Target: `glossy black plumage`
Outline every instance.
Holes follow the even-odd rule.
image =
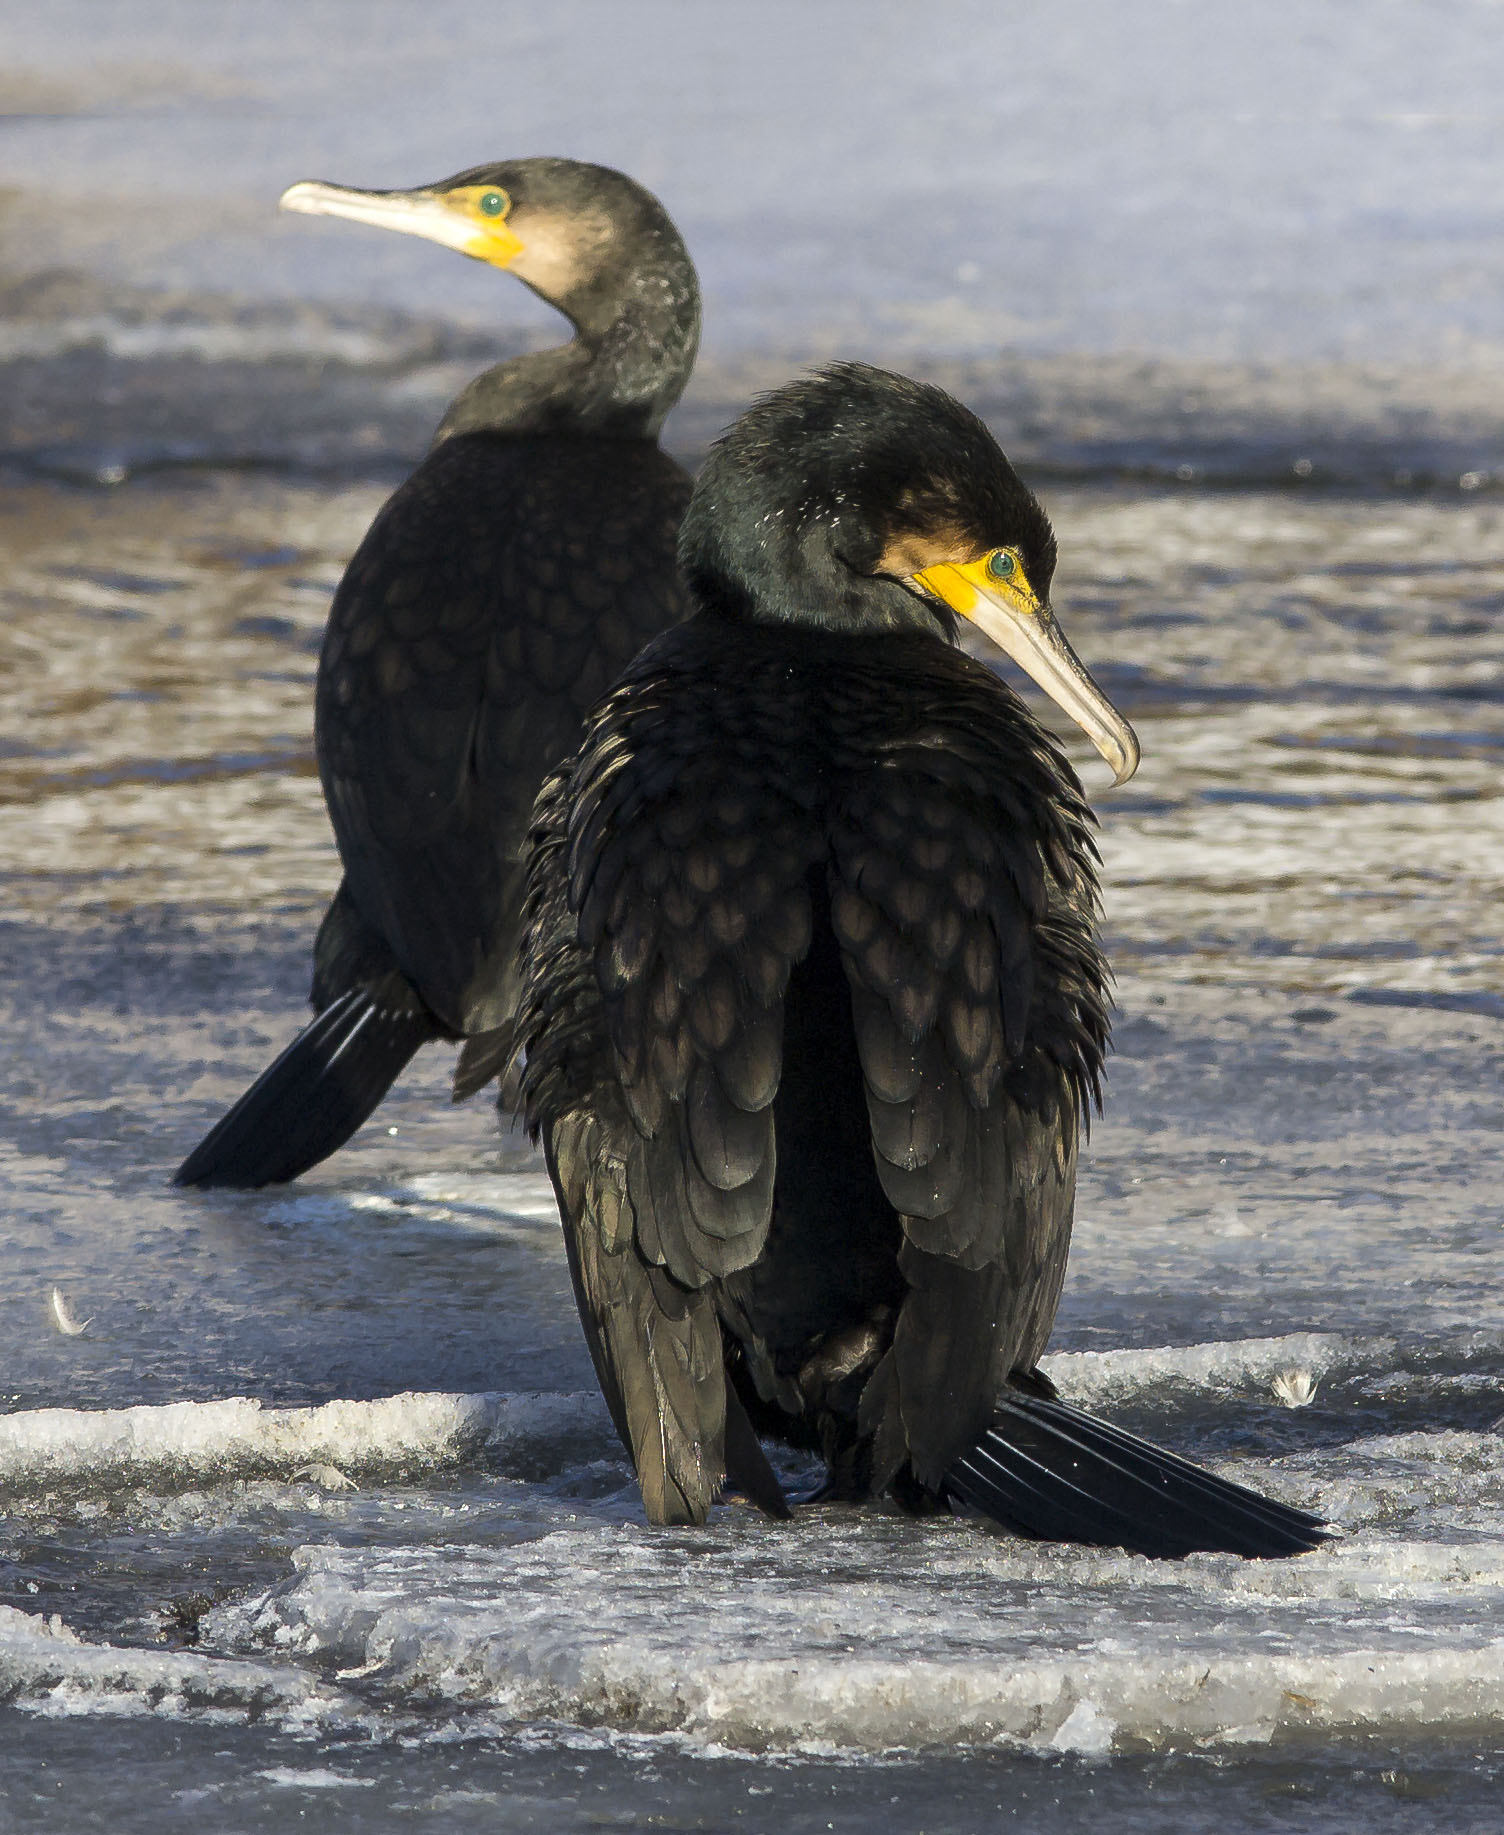
[[[891,556],[952,550],[966,563],[998,543],[1042,593],[1054,566],[1050,526],[979,422],[940,392],[850,365],[767,398],[727,434],[698,484],[681,545],[699,613],[649,647],[590,720],[579,755],[544,787],[534,828],[522,1036],[529,1121],[543,1135],[561,1207],[582,1318],[601,1381],[654,1521],[701,1521],[725,1479],[763,1501],[771,1474],[740,1418],[761,1434],[822,1451],[834,1495],[893,1494],[916,1508],[968,1502],[1021,1531],[1182,1553],[1191,1545],[1280,1554],[1320,1539],[1314,1518],[1265,1502],[1132,1442],[1161,1487],[1136,1515],[1108,1471],[1126,1439],[1053,1402],[1035,1367],[1052,1327],[1068,1252],[1078,1142],[1099,1083],[1109,1024],[1090,813],[1059,747],[1009,687],[950,643],[954,621]],[[1051,1478],[1048,1496],[992,1456],[1023,1439]]]
[[[315,744],[345,877],[317,939],[312,1001],[319,1016],[178,1169],[177,1183],[253,1186],[297,1176],[350,1138],[418,1047],[432,1038],[463,1040],[455,1098],[471,1093],[508,1064],[517,987],[523,839],[540,780],[577,743],[582,717],[647,640],[679,620],[688,608],[674,553],[690,480],[657,446],[658,427],[689,374],[699,328],[698,292],[691,263],[661,206],[623,175],[562,160],[523,160],[459,175],[422,199],[503,186],[517,233],[549,254],[546,295],[575,321],[573,344],[502,365],[469,385],[450,410],[427,459],[385,505],[348,567],[334,599],[318,673]]]

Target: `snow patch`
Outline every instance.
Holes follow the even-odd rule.
[[[1219,1341],[1182,1346],[1058,1353],[1043,1359],[1043,1367],[1067,1398],[1086,1406],[1146,1394],[1160,1397],[1169,1389],[1271,1388],[1288,1371],[1296,1367],[1313,1383],[1337,1373],[1375,1368],[1394,1358],[1396,1341],[1386,1338],[1353,1338],[1334,1333],[1307,1332],[1235,1341]]]
[[[1092,1700],[1083,1700],[1071,1711],[1049,1739],[1050,1749],[1090,1757],[1100,1757],[1111,1753],[1116,1725]]]
[[[273,1767],[259,1770],[256,1776],[276,1787],[311,1789],[373,1788],[377,1781],[373,1778],[360,1778],[322,1768],[299,1769],[288,1767]]]
[[[246,1397],[96,1411],[47,1409],[0,1416],[0,1493],[66,1487],[152,1483],[159,1486],[278,1473],[292,1476],[310,1468],[375,1477],[495,1459],[565,1442],[599,1430],[605,1417],[598,1397],[571,1393],[410,1393],[369,1401],[336,1400],[317,1407],[273,1408]]]
[[[1217,1555],[1161,1564],[1115,1552],[1044,1548],[942,1522],[917,1532],[894,1519],[836,1511],[803,1513],[796,1528],[775,1530],[727,1512],[702,1533],[654,1532],[621,1525],[561,1530],[502,1548],[298,1549],[292,1582],[207,1615],[203,1631],[222,1649],[317,1660],[381,1698],[486,1710],[517,1723],[557,1721],[743,1749],[887,1749],[1004,1744],[1098,1756],[1129,1748],[1183,1749],[1259,1743],[1290,1733],[1423,1732],[1504,1723],[1504,1639],[1499,1634],[1504,1545],[1496,1541],[1436,1547],[1370,1537],[1291,1562],[1245,1562]]]
[[[47,1620],[0,1605],[0,1698],[37,1713],[56,1717],[78,1713],[191,1715],[198,1714],[243,1718],[272,1714],[304,1720],[317,1719],[338,1707],[337,1697],[302,1670],[249,1660],[97,1644],[84,1641],[55,1615]]]

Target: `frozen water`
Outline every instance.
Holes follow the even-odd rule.
[[[299,1021],[308,940],[335,871],[307,754],[312,645],[336,570],[381,497],[369,483],[217,478],[83,495],[27,483],[7,499],[4,823],[9,1061],[0,1088],[7,1184],[0,1555],[15,1616],[0,1628],[15,1748],[96,1779],[118,1725],[158,1790],[209,1792],[182,1809],[272,1827],[317,1796],[320,1815],[500,1816],[496,1802],[547,1800],[538,1827],[670,1801],[745,1809],[773,1829],[827,1801],[852,1817],[944,1794],[957,1829],[996,1823],[1002,1805],[1063,1829],[1109,1798],[1131,1819],[1166,1789],[1191,1830],[1232,1790],[1255,1828],[1271,1793],[1309,1792],[1310,1828],[1346,1829],[1355,1791],[1372,1814],[1487,1816],[1504,1701],[1500,1251],[1499,650],[1483,640],[1504,579],[1499,509],[1492,502],[1057,488],[1062,617],[1143,732],[1143,778],[1099,806],[1121,1011],[1107,1116],[1094,1132],[1052,1371],[1069,1394],[1230,1473],[1331,1513],[1348,1533],[1331,1551],[1271,1568],[1205,1558],[1176,1566],[1021,1545],[969,1525],[819,1510],[782,1529],[727,1509],[701,1535],[649,1533],[591,1382],[545,1181],[482,1104],[447,1106],[444,1053],[431,1054],[346,1152],[286,1192],[186,1195],[165,1189],[170,1166]],[[1272,1384],[1293,1368],[1319,1383],[1309,1407],[1283,1407]],[[59,1333],[48,1300],[58,1285],[87,1333]],[[13,1768],[3,1787],[30,1803],[37,1777]]]
[[[784,1544],[760,1522],[730,1521],[691,1537],[595,1523],[495,1550],[299,1550],[295,1582],[214,1614],[204,1631],[233,1649],[287,1649],[396,1698],[485,1703],[516,1720],[559,1719],[685,1734],[716,1745],[878,1748],[1009,1742],[1086,1752],[1266,1741],[1290,1732],[1426,1732],[1493,1721],[1504,1698],[1504,1644],[1499,1623],[1504,1547],[1479,1527],[1477,1504],[1497,1488],[1504,1452],[1495,1436],[1451,1435],[1441,1447],[1403,1446],[1411,1494],[1426,1492],[1429,1522],[1473,1520],[1468,1540],[1414,1542],[1385,1524],[1390,1499],[1348,1477],[1342,1456],[1324,1460],[1328,1494],[1341,1494],[1354,1535],[1310,1560],[1268,1567],[1208,1556],[1173,1565],[1081,1551],[1031,1550],[960,1524],[916,1536],[908,1524],[823,1513]],[[1396,1451],[1370,1454],[1360,1443],[1353,1453],[1361,1469]]]
[[[1294,481],[1439,479],[1489,489],[1504,472],[1504,214],[1504,47],[1495,0],[1268,0],[1235,10],[1137,0],[1058,0],[1046,10],[955,0],[923,9],[855,0],[761,0],[730,15],[669,0],[563,0],[547,9],[279,0],[207,14],[194,0],[60,0],[7,17],[0,98],[0,452],[49,471],[114,480],[143,465],[276,462],[393,470],[419,452],[444,405],[487,355],[558,335],[558,318],[519,286],[414,239],[277,214],[274,201],[297,178],[407,187],[492,158],[555,151],[620,165],[657,189],[686,232],[705,281],[704,361],[671,438],[695,453],[749,392],[822,355],[866,355],[950,374],[993,415],[1015,453],[1074,475],[1106,469]]]
[[[407,186],[503,155],[557,150],[622,166],[658,190],[688,233],[707,281],[712,351],[880,342],[883,349],[1134,351],[1260,360],[1496,360],[1504,260],[1499,123],[1504,46],[1491,0],[1377,0],[1357,11],[1338,0],[1270,0],[1234,11],[1133,0],[1059,0],[1046,10],[960,0],[924,10],[852,0],[761,0],[734,19],[669,0],[560,0],[541,18],[522,7],[303,0],[206,15],[192,0],[161,0],[125,12],[101,0],[60,0],[8,20],[4,102],[14,126],[0,148],[8,237],[31,267],[69,265],[159,285],[424,307],[436,298],[491,319],[489,278],[401,239],[271,218],[275,198],[295,178]]]
[[[0,889],[0,1230],[0,1804],[16,1829],[279,1829],[870,1828],[1497,1830],[1504,1729],[1504,1266],[1498,1200],[1504,1185],[1504,648],[1504,418],[1498,5],[905,7],[688,7],[258,6],[56,4],[7,19],[0,87]],[[671,437],[691,460],[750,390],[837,349],[924,368],[977,404],[1041,485],[1060,532],[1062,621],[1145,741],[1141,776],[1098,804],[1120,1011],[1108,1106],[1083,1169],[1076,1250],[1049,1368],[1069,1395],[1226,1472],[1332,1514],[1346,1538],[1297,1564],[1147,1561],[1024,1545],[969,1524],[819,1508],[777,1527],[727,1507],[700,1533],[648,1531],[594,1386],[542,1170],[483,1103],[449,1108],[445,1053],[426,1054],[345,1153],[282,1193],[175,1194],[170,1169],[303,1018],[309,941],[336,874],[310,753],[310,680],[329,595],[351,548],[461,382],[498,352],[558,335],[525,291],[423,245],[274,215],[290,178],[405,184],[497,154],[546,150],[610,159],[653,183],[687,229],[707,283],[707,358]],[[1293,1371],[1316,1385],[1297,1409],[1275,1387]]]
[[[312,1408],[266,1409],[253,1397],[105,1410],[41,1409],[0,1416],[0,1486],[7,1492],[198,1482],[231,1479],[270,1470],[301,1476],[335,1489],[350,1488],[350,1474],[410,1473],[485,1458],[497,1463],[537,1442],[556,1444],[584,1421],[598,1430],[603,1426],[599,1396],[402,1394],[373,1401],[336,1401]]]
[[[57,1615],[45,1621],[7,1606],[0,1608],[0,1685],[9,1701],[23,1703],[38,1713],[59,1717],[75,1713],[138,1714],[206,1714],[217,1717],[271,1712],[311,1717],[319,1710],[321,1690],[303,1674],[256,1662],[216,1661],[188,1652],[167,1652],[92,1644],[78,1637]]]

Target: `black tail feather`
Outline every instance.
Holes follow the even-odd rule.
[[[1222,1551],[1252,1558],[1287,1556],[1315,1549],[1336,1532],[1318,1517],[1238,1485],[1059,1401],[1009,1391],[990,1430],[946,1472],[946,1492],[1005,1527],[1034,1538],[1122,1548],[1161,1558],[1177,1558],[1196,1551]]]
[[[281,1054],[199,1144],[178,1169],[172,1183],[181,1186],[253,1188],[294,1179],[341,1147],[371,1114],[419,1047],[442,1033],[405,979],[393,974],[373,986],[351,989],[332,1002]]]
[[[515,1102],[516,1043],[514,1025],[509,1022],[492,1030],[466,1036],[453,1074],[452,1101],[462,1103],[499,1075],[503,1076],[503,1093],[512,1080],[512,1102]]]
[[[770,1465],[733,1384],[728,1378],[726,1385],[726,1416],[725,1449],[728,1485],[744,1493],[768,1516],[781,1520],[790,1520],[792,1513],[781,1485]]]
[[[1219,1521],[1224,1512],[1228,1520],[1240,1526],[1252,1518],[1262,1518],[1274,1530],[1288,1530],[1294,1522],[1324,1540],[1334,1533],[1319,1517],[1223,1479],[1185,1459],[1099,1419],[1073,1409],[1051,1397],[1054,1411],[1070,1423],[1077,1435],[1085,1435],[1125,1467],[1156,1487],[1162,1483],[1162,1473],[1174,1473],[1188,1488],[1188,1495],[1200,1494]]]

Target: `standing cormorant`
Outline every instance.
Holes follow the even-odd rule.
[[[528,1122],[542,1134],[564,1222],[579,1309],[601,1383],[653,1522],[701,1522],[727,1479],[774,1515],[788,1510],[759,1434],[823,1453],[830,1497],[890,1494],[914,1510],[958,1503],[1028,1535],[1174,1555],[1207,1548],[1265,1557],[1311,1549],[1327,1532],[1317,1518],[1229,1483],[1063,1404],[1037,1366],[1054,1321],[1068,1253],[1078,1141],[1098,1092],[1108,1033],[1107,969],[1096,937],[1097,882],[1090,810],[1060,748],[1011,689],[952,642],[967,617],[1020,662],[1092,739],[1123,782],[1138,764],[1137,740],[1076,660],[1047,604],[1056,551],[1050,523],[979,420],[938,389],[846,364],[766,396],[720,440],[697,484],[679,549],[697,615],[651,644],[589,720],[580,752],[544,785],[534,823],[521,1037]]]
[[[574,323],[570,344],[500,364],[469,384],[447,411],[427,459],[384,506],[349,565],[334,599],[317,675],[316,756],[345,874],[317,938],[311,1001],[318,1015],[179,1167],[176,1184],[252,1187],[293,1178],[335,1151],[372,1112],[416,1049],[432,1039],[463,1039],[454,1096],[468,1095],[506,1064],[517,991],[522,842],[541,779],[578,743],[582,717],[644,644],[687,613],[674,548],[691,481],[656,441],[694,363],[700,320],[697,277],[678,233],[657,200],[621,172],[569,160],[532,158],[477,168],[421,190],[374,193],[303,182],[283,195],[284,208],[353,219],[427,237],[513,273]]]

